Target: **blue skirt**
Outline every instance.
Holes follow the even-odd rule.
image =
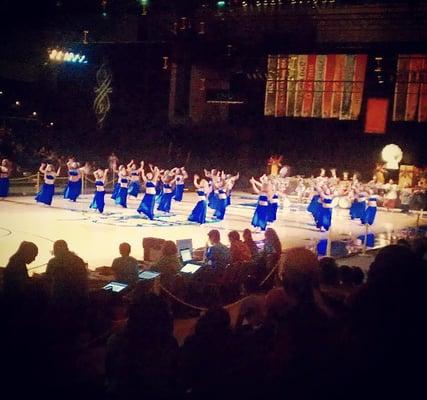
[[[329,230],[330,226],[331,226],[332,212],[332,208],[330,208],[322,207],[321,214],[321,225],[325,230]]]
[[[145,194],[137,210],[138,213],[142,213],[145,214],[151,221],[154,217],[155,196],[155,195],[145,193]]]
[[[117,182],[114,186],[114,187],[111,198],[114,200],[115,200],[119,192],[120,188],[120,184],[118,183]]]
[[[172,197],[173,199],[173,192],[169,193],[163,193],[160,197],[160,201],[157,209],[161,211],[168,212],[170,212]]]
[[[178,184],[180,185],[176,185],[175,190],[174,200],[177,201],[182,201],[184,189],[185,184]]]
[[[208,198],[208,207],[212,209],[216,209],[216,205],[217,197],[214,191],[213,191],[209,193]]]
[[[10,183],[9,178],[0,178],[0,197],[6,197],[8,196]]]
[[[90,208],[95,209],[96,209],[101,213],[103,213],[104,208],[105,204],[105,191],[96,191],[93,199],[90,205]]]
[[[263,230],[265,230],[267,225],[267,219],[269,207],[268,205],[262,205],[258,204],[255,210],[251,223],[254,227],[258,227],[262,229]]]
[[[277,218],[278,203],[270,203],[268,207],[267,221],[270,222],[274,222]]]
[[[227,206],[231,205],[231,193],[227,195]]]
[[[362,219],[364,218],[366,203],[365,201],[360,202],[358,201],[353,201],[353,202],[350,208],[350,215],[351,219],[355,219],[359,218]]]
[[[377,211],[377,207],[370,207],[368,206],[365,212],[364,218],[362,219],[361,220],[363,224],[369,223],[367,224],[371,225],[374,223]]]
[[[73,201],[75,202],[78,197],[81,193],[82,184],[81,179],[80,180],[75,182],[69,181],[65,190],[64,195],[64,199],[68,199]]]
[[[214,216],[219,220],[223,220],[225,215],[227,204],[227,199],[220,199],[218,197],[215,203],[216,207],[215,209]]]
[[[189,217],[188,218],[189,221],[196,222],[200,224],[206,223],[207,204],[206,200],[200,200],[193,209]]]
[[[128,191],[126,187],[120,187],[116,198],[115,199],[115,203],[116,205],[120,205],[124,208],[127,208],[127,195]]]
[[[35,198],[37,202],[43,203],[49,205],[51,205],[54,194],[54,184],[50,184],[44,183]]]
[[[128,189],[128,195],[130,196],[137,197],[140,191],[140,187],[141,187],[139,182],[138,181],[134,181],[130,183]]]

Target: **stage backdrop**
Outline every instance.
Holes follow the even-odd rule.
[[[343,120],[356,120],[359,116],[362,103],[367,60],[367,55],[360,54],[354,55],[335,54],[321,55],[269,55],[267,63],[267,78],[264,113],[266,116],[289,117],[337,118]]]
[[[427,55],[398,55],[394,100],[393,115],[393,121],[414,121],[423,122],[427,121]]]

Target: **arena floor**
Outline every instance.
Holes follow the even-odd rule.
[[[187,217],[197,200],[195,193],[186,192],[182,203],[173,202],[171,215],[157,215],[153,222],[135,212],[141,199],[130,199],[127,210],[117,206],[106,195],[106,209],[102,215],[88,208],[93,195],[84,195],[75,203],[70,203],[59,196],[55,196],[52,207],[36,204],[33,197],[10,197],[0,202],[0,266],[4,266],[21,241],[26,240],[35,242],[39,249],[39,255],[29,267],[32,272],[42,273],[51,255],[53,242],[58,239],[66,239],[70,248],[85,260],[91,269],[104,265],[111,265],[112,259],[118,256],[118,247],[121,242],[129,242],[132,247],[132,255],[138,259],[143,259],[142,238],[147,237],[155,237],[172,240],[192,238],[193,248],[205,246],[208,230],[215,228],[220,230],[223,242],[228,244],[227,234],[231,229],[241,232],[246,228],[252,228],[250,224],[256,202],[257,196],[241,192],[233,193],[232,204],[227,210],[224,222],[218,222],[211,219],[213,213],[210,209],[208,213],[209,222],[201,226],[187,221]],[[316,246],[317,242],[328,237],[328,233],[321,233],[315,227],[310,214],[306,210],[306,205],[293,203],[289,206],[279,210],[277,221],[270,226],[277,231],[284,248],[300,245],[307,246]],[[393,212],[379,211],[374,225],[370,228],[378,239],[389,237],[394,232],[416,225],[417,216]],[[334,211],[331,241],[341,241],[364,234],[365,228],[355,221],[349,221],[348,210],[339,208]],[[263,233],[256,233],[253,237],[257,240],[262,239]]]

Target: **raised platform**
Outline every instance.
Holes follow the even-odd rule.
[[[232,205],[228,207],[224,221],[218,222],[211,218],[213,211],[209,210],[208,214],[209,222],[201,226],[187,221],[187,217],[197,200],[195,193],[186,192],[182,203],[173,202],[171,214],[158,213],[153,222],[135,212],[141,199],[130,199],[127,210],[115,205],[107,194],[105,213],[101,214],[88,208],[93,195],[82,196],[75,204],[56,196],[51,207],[37,204],[32,197],[10,197],[0,202],[0,266],[4,266],[23,240],[34,241],[39,248],[39,254],[35,261],[29,266],[33,272],[44,272],[47,261],[52,257],[51,253],[53,242],[58,239],[66,239],[70,248],[85,260],[91,269],[104,265],[111,265],[112,259],[118,256],[118,247],[121,242],[129,242],[132,247],[132,255],[139,259],[143,258],[142,238],[147,237],[156,237],[171,240],[192,238],[194,248],[205,246],[208,231],[215,228],[221,231],[223,243],[228,244],[227,234],[231,229],[241,232],[246,228],[253,228],[250,224],[255,207],[257,196],[241,192],[232,193]],[[328,233],[321,233],[315,227],[311,215],[307,212],[305,204],[292,203],[290,207],[278,210],[278,220],[270,226],[277,231],[284,248],[296,246],[311,246],[315,248],[318,242],[328,238]],[[417,216],[394,212],[379,211],[375,224],[371,228],[371,232],[375,234],[375,246],[384,245],[393,233],[417,224]],[[358,222],[349,220],[348,209],[335,209],[331,236],[333,243],[345,245],[345,241],[364,234],[365,228]],[[254,233],[254,238],[258,240],[263,238],[263,233]]]

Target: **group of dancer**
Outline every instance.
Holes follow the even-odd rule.
[[[348,173],[343,173],[343,180],[337,177],[335,169],[331,169],[331,176],[327,178],[325,169],[321,169],[320,175],[312,181],[313,196],[307,208],[313,217],[317,228],[322,231],[329,231],[332,221],[332,209],[342,200],[344,204],[344,209],[349,203],[349,216],[351,220],[360,220],[361,224],[373,225],[377,211],[377,203],[380,196],[377,193],[379,188],[374,177],[368,184],[364,185],[360,181],[355,173],[350,181],[348,177]]]

